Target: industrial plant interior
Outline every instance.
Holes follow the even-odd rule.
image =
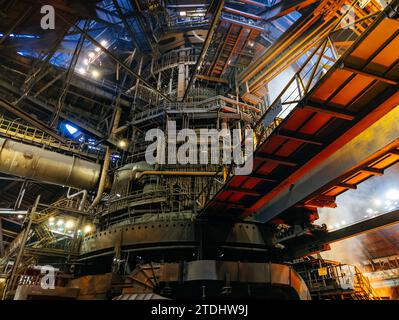
[[[399,300],[399,50],[399,0],[85,0],[0,0],[0,296],[2,300],[241,300]],[[198,151],[203,161],[185,162],[162,161],[150,163],[147,157],[149,149],[158,161],[174,154],[187,155],[186,142],[178,139],[181,131],[199,136],[194,147],[216,143],[216,148]],[[235,133],[242,139],[231,144],[244,163],[223,161],[226,148],[220,132]],[[164,138],[156,141],[147,137],[150,132],[164,132]],[[242,167],[251,162],[251,171],[240,175]],[[204,140],[200,133],[205,131],[213,133]]]

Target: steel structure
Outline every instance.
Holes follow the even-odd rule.
[[[292,299],[378,299],[379,295],[359,268],[313,257],[329,248],[330,243],[396,224],[399,220],[395,211],[334,231],[317,224],[319,208],[336,208],[337,197],[372,177],[381,175],[399,161],[398,95],[399,75],[399,4],[397,0],[218,1],[146,1],[142,0],[48,1],[55,9],[58,27],[52,32],[41,29],[38,18],[30,13],[40,11],[40,3],[5,1],[0,13],[8,18],[0,21],[0,173],[0,254],[0,278],[6,286],[0,290],[4,299],[26,299],[48,295],[40,287],[40,266],[56,265],[56,289],[50,295],[72,299],[98,299],[183,298],[189,293],[198,298],[242,297]],[[226,163],[223,158],[226,147],[218,132],[237,132],[240,138],[250,131],[254,132],[254,153],[245,159],[254,163],[251,174],[238,176],[236,163]],[[210,152],[200,153],[204,161],[177,163],[168,159],[188,142],[179,138],[179,131],[196,136],[206,129],[213,133],[190,142],[198,151],[214,142]],[[168,161],[149,164],[147,156],[152,143],[146,135],[155,130],[164,132],[155,149],[157,161],[165,156]],[[248,140],[233,143],[235,152],[244,157]],[[373,259],[362,271],[369,272]],[[346,285],[351,274],[351,287]]]

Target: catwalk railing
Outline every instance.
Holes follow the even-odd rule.
[[[356,32],[358,27],[362,25],[362,30],[368,29],[382,12],[369,15],[350,24],[341,25],[341,23],[349,13],[349,9],[341,18],[323,40],[319,42],[315,48],[302,64],[283,89],[269,106],[264,106],[264,101],[259,108],[266,110],[262,116],[256,123],[254,127],[258,132],[262,143],[268,134],[262,136],[261,129],[262,131],[262,123],[268,115],[274,112],[282,107],[282,111],[277,111],[277,117],[284,119],[312,89],[329,70],[333,66],[338,62],[341,57],[345,54],[354,42],[359,39],[362,33]]]
[[[74,141],[69,140],[67,143],[63,143],[55,139],[44,132],[34,127],[29,126],[23,123],[18,119],[12,120],[6,119],[0,115],[0,136],[8,137],[14,140],[35,144],[47,148],[62,151],[66,153],[93,159],[97,159],[99,155],[98,150],[87,145],[86,146]]]
[[[246,90],[243,94],[243,99],[256,100],[260,101],[265,83],[269,83],[295,63],[299,66],[299,70],[287,86],[284,92],[290,88],[293,83],[298,87],[290,91],[302,91],[302,95],[307,93],[322,74],[320,74],[320,65],[326,65],[326,70],[333,63],[338,60],[357,38],[368,28],[383,9],[381,5],[377,5],[372,1],[365,7],[361,5],[362,0],[348,1],[348,4],[342,8],[338,19],[332,19],[327,24],[326,20],[319,29],[313,30],[300,44],[296,45],[297,38],[301,37],[303,33],[294,33],[289,41],[290,45],[284,44],[290,55],[276,54],[279,48],[266,54],[264,61],[260,61],[260,65],[246,70],[242,76],[243,82],[240,84],[245,85]],[[269,64],[264,62],[270,60]],[[303,59],[307,60],[303,64]],[[309,67],[313,70],[309,72]],[[339,14],[335,13],[334,17]]]

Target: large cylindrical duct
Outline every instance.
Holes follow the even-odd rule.
[[[0,172],[43,182],[76,188],[87,189],[93,188],[97,185],[101,171],[101,165],[84,160],[71,156],[64,155],[37,147],[21,143],[6,139],[0,138]]]

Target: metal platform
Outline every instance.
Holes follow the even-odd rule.
[[[399,43],[399,20],[387,18],[384,12],[374,22],[339,60],[330,69],[313,88],[303,95],[294,108],[271,134],[264,138],[254,154],[254,170],[250,176],[232,176],[206,207],[202,214],[209,217],[220,216],[230,216],[236,219],[241,219],[253,214],[284,190],[292,188],[296,181],[317,166],[399,104],[398,82],[399,78],[399,53],[395,49]],[[282,100],[279,96],[280,101],[275,102],[272,107]]]

